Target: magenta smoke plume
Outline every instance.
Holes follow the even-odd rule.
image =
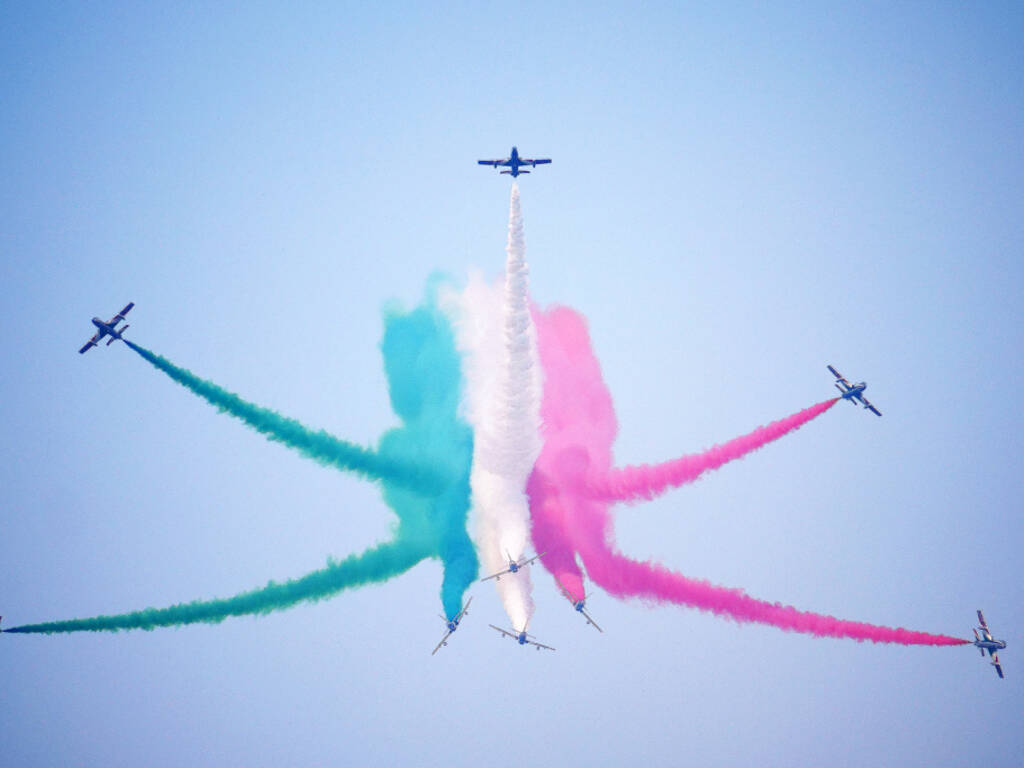
[[[610,470],[601,476],[588,477],[586,485],[588,493],[594,497],[614,501],[630,501],[638,499],[651,499],[671,488],[696,481],[704,474],[755,451],[797,429],[831,408],[840,398],[833,398],[805,409],[785,418],[757,428],[752,432],[697,454],[685,456],[656,465],[642,465]]]
[[[807,634],[906,644],[959,645],[967,642],[958,638],[848,621],[754,598],[737,589],[725,588],[678,574],[658,564],[633,561],[614,550],[612,522],[606,501],[591,497],[584,478],[607,476],[611,468],[611,446],[618,430],[611,398],[605,386],[582,317],[570,309],[558,308],[548,312],[535,312],[534,317],[545,383],[541,412],[545,442],[528,485],[533,531],[537,548],[548,552],[542,563],[575,595],[582,595],[582,582],[574,554],[580,554],[590,579],[617,597],[638,597],[690,606],[743,622],[757,622]],[[810,409],[817,416],[833,404],[832,400]],[[654,487],[665,478],[656,478],[648,486]],[[682,469],[674,477],[685,477]]]

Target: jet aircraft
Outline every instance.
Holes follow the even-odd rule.
[[[522,568],[532,563],[540,557],[542,557],[544,553],[539,554],[529,559],[524,560],[525,555],[516,560],[507,552],[509,566],[507,569],[483,578],[481,581],[485,581],[493,578],[500,581],[500,577],[509,573],[515,574]]]
[[[538,165],[551,163],[551,159],[538,159],[520,158],[517,147],[513,146],[509,157],[501,160],[478,160],[478,164],[491,166],[496,168],[500,166],[507,167],[507,170],[501,170],[500,174],[509,174],[514,178],[521,174],[529,174],[530,170],[520,170],[524,166],[529,166],[534,168]]]
[[[880,417],[882,414],[862,395],[866,387],[866,382],[861,382],[852,385],[832,366],[828,364],[828,368],[838,381],[834,383],[836,387],[842,394],[842,398],[847,400],[856,405],[855,400],[863,404],[864,408],[871,411]]]
[[[995,667],[997,673],[1002,680],[1004,676],[996,651],[1002,649],[1006,649],[1006,642],[1001,640],[995,640],[991,634],[981,609],[977,611],[980,627],[974,629],[975,640],[973,644],[978,648],[983,658],[987,649],[992,659],[991,665]],[[979,628],[982,634],[979,637]]]
[[[468,607],[472,600],[471,596],[460,612],[453,619],[446,619],[442,616],[442,620],[446,622],[447,631],[442,639],[432,652],[433,656],[440,648],[447,645],[448,638],[456,631],[463,617],[468,614]]]
[[[127,324],[118,330],[116,326],[125,319],[125,315],[133,308],[134,304],[132,301],[108,322],[104,322],[97,317],[92,317],[92,322],[98,329],[91,339],[79,350],[80,355],[86,352],[106,336],[111,337],[107,343],[108,346],[118,339],[122,340],[122,334],[129,326]]]
[[[512,632],[501,628],[491,624],[489,626],[499,632],[504,637],[506,636],[515,640],[521,645],[534,645],[539,652],[540,649],[557,650],[552,647],[536,642],[532,635],[530,635],[526,632],[527,624],[522,631],[516,632]]]
[[[598,631],[603,633],[603,631],[589,615],[585,610],[585,601],[588,595],[584,595],[583,598],[577,601],[569,592],[562,582],[556,576],[556,580],[563,594],[570,602],[575,610],[580,613],[586,619],[587,623],[595,627]]]

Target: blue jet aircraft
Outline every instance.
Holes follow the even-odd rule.
[[[440,648],[447,645],[448,638],[456,631],[462,618],[468,614],[468,607],[472,600],[471,596],[460,612],[453,619],[446,619],[442,616],[442,620],[446,622],[447,631],[442,639],[432,652],[433,656]]]
[[[1002,680],[1004,676],[996,651],[1006,648],[1007,642],[993,639],[985,619],[980,608],[977,612],[980,624],[980,627],[973,630],[976,639],[973,644],[979,649],[983,658],[987,649],[992,659],[991,665],[995,667],[997,673]],[[979,637],[979,628],[982,634]]]
[[[530,564],[539,558],[543,556],[544,552],[529,559],[523,559],[525,555],[517,559],[512,558],[510,554],[506,551],[509,565],[507,569],[487,577],[480,580],[485,581],[493,578],[499,581],[501,576],[510,573],[515,574],[522,568]]]
[[[526,631],[529,621],[521,632],[511,632],[491,624],[489,626],[499,632],[504,638],[506,636],[515,640],[521,645],[531,645],[535,646],[537,650],[544,649],[555,651],[553,647],[547,646],[535,641],[532,635],[529,635]]]
[[[534,168],[538,165],[551,163],[551,159],[537,159],[521,158],[516,147],[512,146],[510,157],[502,160],[478,160],[478,164],[491,166],[496,168],[500,166],[508,168],[505,170],[501,170],[500,174],[509,174],[514,178],[521,174],[529,174],[530,170],[520,170],[524,166],[529,166]]]
[[[603,631],[589,615],[585,610],[585,601],[588,595],[584,595],[582,599],[576,601],[561,581],[556,576],[556,580],[563,594],[570,602],[575,610],[581,614],[586,619],[587,623],[594,626],[598,631],[603,633]]]
[[[828,365],[828,369],[838,380],[835,384],[836,388],[842,393],[842,398],[856,405],[856,400],[863,404],[864,408],[871,411],[880,417],[882,414],[862,395],[866,387],[866,382],[862,382],[852,385],[832,366]]]
[[[111,337],[107,344],[108,347],[115,340],[122,339],[122,333],[129,327],[127,324],[120,329],[115,328],[119,323],[125,319],[125,315],[134,307],[133,301],[126,306],[108,322],[104,322],[97,317],[92,318],[92,323],[97,327],[98,331],[79,351],[80,355],[84,353],[92,347],[96,346],[99,341],[106,336]]]

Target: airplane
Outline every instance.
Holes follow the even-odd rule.
[[[513,559],[507,551],[509,565],[507,569],[482,579],[479,581],[485,581],[493,578],[499,581],[501,576],[510,573],[516,574],[522,568],[530,564],[547,553],[541,553],[527,560],[523,560],[521,556],[520,560]]]
[[[871,411],[879,417],[883,415],[862,395],[866,387],[866,382],[862,382],[852,385],[832,366],[828,364],[828,368],[838,381],[834,383],[836,387],[842,394],[842,398],[847,400],[856,405],[855,401],[859,401],[863,404],[864,408]]]
[[[471,596],[460,612],[452,619],[446,619],[442,616],[442,620],[446,622],[447,632],[439,643],[432,652],[433,656],[440,648],[447,645],[448,638],[454,633],[463,617],[468,614],[468,607],[472,600]]]
[[[517,147],[513,146],[509,157],[502,160],[478,160],[478,164],[492,166],[496,168],[500,166],[506,167],[509,169],[500,171],[501,174],[509,174],[514,178],[521,174],[529,174],[530,170],[521,170],[522,167],[528,165],[534,168],[538,165],[551,163],[551,159],[536,159],[520,158]]]
[[[528,621],[521,632],[511,632],[491,624],[489,626],[499,632],[503,637],[506,636],[515,640],[521,645],[531,645],[535,646],[537,650],[544,649],[555,651],[553,647],[547,646],[535,641],[526,631],[528,625]]]
[[[1002,680],[1004,676],[996,651],[1001,649],[1005,649],[1007,645],[1005,641],[993,639],[985,619],[980,608],[977,612],[980,624],[980,627],[973,630],[976,639],[973,644],[978,648],[983,658],[987,649],[992,659],[991,665],[995,667],[997,673]],[[979,636],[979,628],[981,631],[981,636]]]
[[[104,322],[97,317],[92,317],[92,323],[97,327],[98,331],[94,335],[79,351],[80,354],[84,354],[92,347],[97,346],[97,342],[108,335],[112,338],[107,342],[108,346],[118,339],[122,340],[122,334],[129,326],[127,324],[120,329],[115,328],[118,324],[125,319],[125,315],[133,308],[134,304],[132,301],[108,322]]]
[[[584,595],[583,599],[575,600],[557,576],[556,579],[563,594],[570,602],[575,610],[584,616],[588,624],[593,625],[598,631],[603,633],[603,631],[589,615],[585,610],[585,602],[587,595]]]

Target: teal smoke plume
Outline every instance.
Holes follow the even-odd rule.
[[[313,433],[295,421],[249,403],[133,344],[136,352],[223,411],[241,419],[264,434],[326,464],[381,480],[384,499],[399,518],[394,539],[300,577],[230,596],[112,615],[25,625],[4,630],[11,633],[52,633],[146,629],[203,622],[216,623],[232,616],[261,614],[332,596],[343,590],[386,580],[405,572],[428,556],[441,559],[444,571],[441,595],[446,616],[453,617],[461,610],[463,595],[478,574],[478,559],[465,527],[470,501],[469,478],[473,444],[471,429],[457,416],[462,384],[461,364],[448,320],[437,307],[432,285],[424,304],[410,312],[392,309],[385,312],[385,331],[381,346],[393,409],[403,423],[383,434],[376,452],[355,447],[324,432]],[[399,469],[429,467],[429,485],[410,481]]]

